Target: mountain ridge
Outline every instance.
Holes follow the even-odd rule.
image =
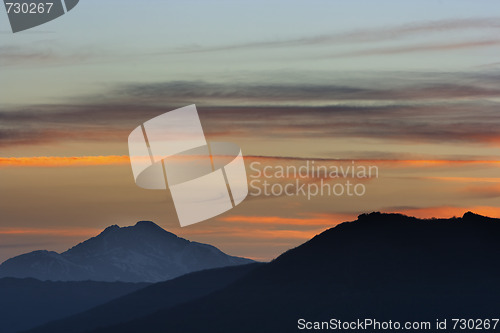
[[[119,323],[125,318],[132,319],[139,318],[176,305],[202,297],[229,285],[249,272],[264,264],[262,262],[250,264],[204,270],[190,273],[174,279],[154,284],[115,299],[93,308],[60,320],[56,320],[28,331],[32,333],[36,333],[40,331],[45,331],[55,333],[83,333],[100,327],[104,327]],[[157,295],[164,295],[167,297],[157,297]]]
[[[327,321],[334,317],[344,321],[360,318],[372,318],[395,321],[426,320],[434,322],[436,318],[483,318],[496,315],[497,303],[500,298],[500,269],[495,263],[500,253],[500,245],[497,240],[500,235],[500,220],[471,213],[449,219],[420,219],[400,214],[371,213],[360,215],[356,221],[345,222],[327,230],[301,245],[286,252],[271,262],[254,269],[234,283],[209,295],[136,319],[119,324],[92,330],[91,333],[139,333],[146,330],[151,333],[164,332],[167,326],[183,332],[285,332],[300,331],[296,321],[302,317],[309,321]]]
[[[0,309],[2,309],[0,316],[0,333],[12,333],[27,329],[76,314],[125,295],[132,293],[149,285],[145,283],[103,282],[87,281],[67,282],[42,281],[31,278],[20,279],[16,278],[0,278]]]
[[[151,221],[139,221],[133,226],[120,227],[116,225],[109,226],[96,236],[82,242],[61,253],[44,250],[34,251],[11,258],[0,264],[0,277],[34,278],[45,281],[80,281],[91,280],[98,281],[147,282],[157,282],[174,278],[197,270],[251,263],[253,260],[228,255],[211,245],[190,241],[165,230]]]

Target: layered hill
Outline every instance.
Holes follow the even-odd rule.
[[[332,319],[343,321],[372,318],[382,321],[428,321],[434,325],[436,319],[453,318],[498,318],[498,302],[500,298],[500,268],[496,263],[500,250],[500,220],[467,213],[462,218],[424,220],[397,214],[373,213],[359,216],[356,221],[344,223],[326,231],[300,246],[285,253],[272,262],[258,267],[228,286],[205,296],[131,320],[89,331],[93,333],[188,332],[284,332],[300,331],[298,320],[328,322]],[[69,329],[75,324],[68,320],[65,327]],[[167,294],[157,294],[158,298],[170,296]],[[38,333],[47,332],[52,330],[37,330]],[[122,306],[115,303],[117,311]]]

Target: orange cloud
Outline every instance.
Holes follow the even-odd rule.
[[[477,182],[496,183],[500,183],[500,178],[484,177],[425,177],[423,178],[429,179],[445,181],[456,182],[462,182],[466,183],[473,182]]]
[[[130,163],[129,157],[125,155],[121,156],[113,155],[107,156],[90,156],[68,157],[39,156],[37,157],[18,157],[0,158],[0,167],[57,167],[80,166],[112,165],[126,164]]]
[[[274,230],[268,229],[264,230],[260,229],[251,229],[235,227],[229,227],[219,228],[221,227],[210,230],[196,229],[188,230],[182,233],[182,237],[204,236],[217,237],[218,239],[227,238],[233,239],[272,240],[280,239],[285,240],[296,240],[305,241],[328,229],[324,227],[311,230]],[[269,225],[271,228],[273,225]]]
[[[80,166],[115,165],[130,164],[130,158],[126,155],[109,155],[105,156],[72,156],[68,157],[48,156],[20,157],[14,157],[0,158],[0,167],[57,167]],[[329,163],[352,163],[352,161],[362,164],[372,165],[381,164],[400,166],[399,165],[407,166],[426,167],[462,164],[467,165],[472,165],[491,164],[500,166],[500,160],[430,160],[404,159],[400,160],[396,159],[322,159],[309,158],[311,159],[292,157],[266,156],[245,156],[246,162],[257,161],[269,161],[270,163],[280,161],[289,161],[299,163],[302,161],[312,160],[317,161],[319,165],[325,166]],[[149,159],[149,156],[144,157]]]
[[[395,160],[392,162],[405,164],[409,166],[417,166],[421,167],[430,166],[438,166],[454,164],[473,165],[487,164],[500,165],[500,161],[496,160]]]
[[[0,228],[0,235],[43,235],[65,237],[81,236],[86,237],[91,237],[95,236],[103,230],[88,228],[68,228],[64,229],[58,228],[59,229],[43,228]]]
[[[456,164],[474,165],[479,164],[487,164],[500,165],[500,160],[485,160],[439,159],[366,159],[362,158],[358,159],[336,159],[314,158],[310,158],[278,156],[245,156],[245,159],[249,161],[262,161],[264,160],[272,162],[287,161],[294,161],[298,163],[302,162],[304,163],[309,160],[312,161],[316,161],[318,165],[326,165],[329,163],[333,163],[337,164],[357,162],[361,165],[373,165],[377,163],[384,164],[401,164],[407,166],[432,166]]]
[[[235,222],[255,224],[280,225],[310,226],[321,226],[330,227],[349,219],[355,218],[355,216],[346,214],[315,214],[310,217],[299,218],[295,217],[265,216],[247,216],[237,215],[218,218],[220,220],[226,222]]]

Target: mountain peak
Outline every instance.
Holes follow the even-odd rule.
[[[467,222],[471,223],[488,222],[494,221],[498,222],[500,219],[485,216],[469,211],[461,217],[455,217],[447,219],[441,218],[420,219],[418,218],[398,213],[391,213],[373,212],[366,214],[360,214],[355,222],[360,223],[367,223],[379,225],[389,225],[394,224],[399,225],[403,223],[414,222],[419,222],[431,220],[437,221],[448,222]]]
[[[116,225],[113,225],[109,226],[102,231],[102,233],[103,233],[119,229],[121,228],[119,226],[115,224]]]
[[[252,262],[248,259],[230,256],[210,245],[194,242],[181,238],[150,221],[139,221],[135,225],[122,227],[112,225],[108,227],[98,235],[78,244],[63,253],[43,251],[38,251],[12,258],[0,265],[0,277],[31,277],[43,280],[77,281],[86,280],[105,281],[148,282],[156,282],[171,279],[190,272],[212,268],[244,264]]]
[[[468,211],[463,215],[462,220],[464,222],[476,223],[485,222],[493,222],[493,221],[497,222],[500,220],[498,219],[489,217],[474,213],[470,211]]]
[[[419,219],[398,213],[388,213],[376,212],[372,212],[368,214],[362,214],[358,216],[357,223],[367,223],[379,225],[386,225],[399,224],[409,222],[415,222]]]
[[[469,212],[464,213],[463,218],[468,218],[477,217],[486,218],[488,217],[478,214],[477,214],[471,211],[467,211]]]
[[[152,228],[159,229],[157,228],[163,229],[152,221],[138,221],[135,225],[135,227],[142,228]]]

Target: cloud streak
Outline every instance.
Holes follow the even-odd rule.
[[[41,236],[46,235],[62,237],[72,237],[79,236],[92,237],[99,234],[100,230],[96,229],[88,228],[0,228],[0,235],[37,235]]]
[[[130,160],[128,156],[121,156],[112,155],[108,156],[86,156],[64,157],[51,157],[47,156],[27,157],[22,157],[0,158],[0,168],[3,167],[64,167],[87,166],[116,165],[126,165],[130,163]]]
[[[120,61],[149,57],[155,57],[167,55],[181,57],[187,54],[196,54],[230,52],[268,51],[275,49],[310,49],[321,50],[325,48],[391,42],[398,42],[421,36],[446,38],[449,33],[479,32],[486,33],[500,30],[500,19],[496,17],[488,17],[419,22],[394,26],[374,27],[343,32],[293,38],[250,42],[221,45],[199,45],[184,47],[171,48],[167,51],[160,51],[145,53],[121,53],[119,57]],[[56,43],[33,45],[20,47],[16,45],[5,45],[0,47],[0,67],[43,64],[56,65],[111,62],[116,63],[116,55],[108,50],[94,50],[90,47],[69,52]],[[329,57],[337,57],[367,56],[377,54],[392,54],[408,52],[421,52],[483,47],[497,45],[496,41],[485,41],[467,40],[451,44],[444,42],[434,45],[420,45],[370,49],[362,50],[358,52],[338,53]]]
[[[0,67],[33,64],[33,65],[52,64],[56,64],[60,65],[80,63],[89,59],[92,57],[88,50],[81,50],[81,52],[69,53],[61,50],[60,48],[44,46],[31,46],[21,47],[17,45],[5,45],[0,47]]]
[[[475,41],[467,41],[455,43],[423,44],[410,45],[406,46],[387,47],[348,52],[334,54],[324,57],[331,58],[356,57],[364,56],[387,55],[421,52],[433,52],[446,51],[484,47],[496,47],[500,45],[500,40],[496,39],[491,40]]]
[[[0,109],[0,147],[13,147],[17,145],[34,145],[58,142],[126,142],[129,132],[145,120],[181,106],[197,103],[206,134],[214,138],[292,138],[300,136],[310,138],[365,138],[412,142],[456,142],[500,145],[498,108],[500,72],[488,72],[456,73],[366,73],[343,84],[335,82],[310,83],[306,74],[302,83],[284,83],[266,84],[250,83],[228,84],[194,81],[179,81],[145,84],[130,84],[118,86],[99,96],[88,96],[80,102],[12,107]]]
[[[391,41],[408,37],[417,36],[423,34],[436,34],[453,31],[474,30],[491,29],[496,30],[500,29],[499,18],[492,17],[490,18],[479,18],[444,20],[439,21],[421,22],[389,27],[375,27],[371,29],[363,29],[347,32],[280,40],[264,41],[217,46],[200,46],[180,48],[174,51],[164,52],[161,54],[182,54],[197,53],[220,52],[242,50],[278,48],[284,48],[312,46],[327,46],[331,45],[363,43]]]
[[[318,226],[331,227],[336,223],[333,221],[341,221],[347,215],[337,214],[333,214],[329,215],[323,214],[325,215],[319,216],[294,218],[290,217],[274,216],[249,216],[235,215],[227,216],[219,218],[220,221],[229,222],[243,223],[254,224],[264,224],[278,226],[278,225],[283,226]],[[348,216],[348,218],[352,218],[352,216]]]

